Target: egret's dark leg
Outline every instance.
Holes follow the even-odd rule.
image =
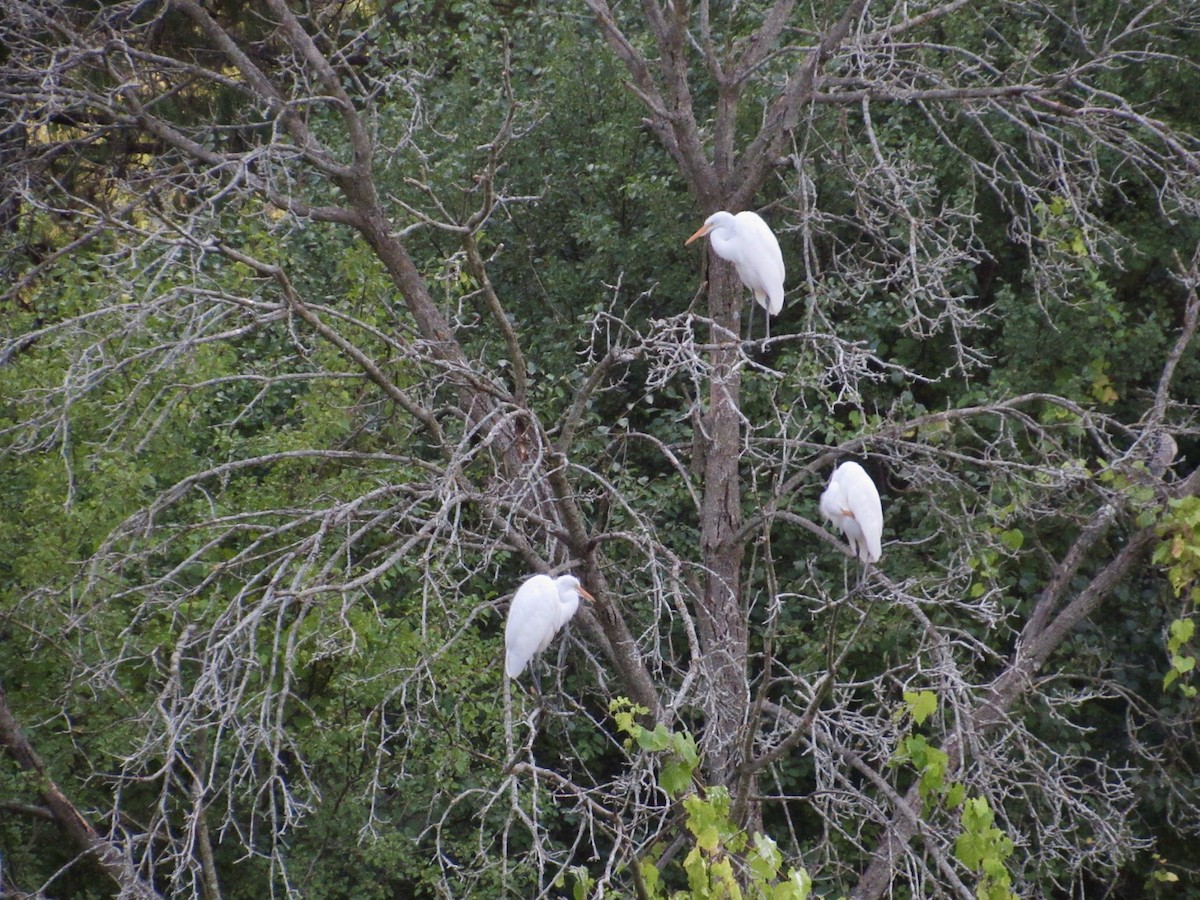
[[[857,546],[853,540],[849,540],[848,545],[855,563],[851,563],[843,557],[843,587],[847,594],[847,599],[862,592],[865,587],[867,563],[863,562],[859,566],[860,560]],[[852,564],[857,567],[857,578],[853,589],[849,585],[849,568]]]
[[[870,564],[866,558],[867,551],[865,541],[861,542],[851,539],[849,543],[855,559],[856,564],[858,564],[858,576],[856,586],[853,592],[858,593],[863,592],[866,586],[867,576],[867,571]]]
[[[534,693],[540,702],[542,698],[541,677],[540,675],[541,667],[540,655],[536,655],[530,662],[530,669],[531,677]]]
[[[833,605],[833,611],[830,620],[828,641],[826,651],[827,661],[826,659],[827,671],[832,672],[834,667],[836,639],[837,637],[837,624],[841,608],[846,601],[845,598]]]

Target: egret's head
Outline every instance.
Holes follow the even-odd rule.
[[[716,228],[720,227],[733,219],[733,215],[726,211],[718,211],[707,218],[702,226],[685,241],[685,246],[700,238],[704,237]]]
[[[590,601],[594,602],[595,598],[582,586],[578,578],[573,575],[568,574],[560,576],[556,579],[560,592],[573,591],[583,598]]]

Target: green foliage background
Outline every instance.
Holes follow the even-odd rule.
[[[200,670],[172,663],[172,650],[189,627],[220,634],[262,555],[287,552],[285,533],[246,553],[269,527],[293,522],[298,536],[322,527],[316,512],[368,500],[377,522],[358,536],[355,560],[318,559],[350,580],[371,572],[355,597],[295,604],[248,639],[256,658],[238,676],[250,708],[279,729],[219,764],[247,842],[215,841],[224,896],[386,897],[533,896],[540,875],[495,862],[525,848],[487,798],[507,765],[500,653],[503,603],[527,571],[506,548],[467,548],[462,578],[453,575],[454,554],[420,546],[394,560],[389,503],[439,514],[438,498],[411,496],[436,452],[418,423],[377,393],[337,350],[294,323],[272,322],[172,359],[158,352],[201,306],[175,320],[142,321],[148,298],[188,288],[172,266],[179,247],[143,248],[132,231],[115,231],[69,255],[6,309],[4,338],[38,335],[1,364],[0,674],[11,705],[56,779],[86,811],[109,808],[107,777],[150,731],[166,727],[152,710],[200,688]],[[968,338],[985,362],[963,367],[949,330],[914,333],[897,284],[860,285],[830,277],[843,255],[885,270],[904,250],[904,222],[883,242],[855,224],[865,201],[844,174],[866,142],[860,121],[837,107],[814,112],[807,166],[826,224],[809,256],[797,231],[792,176],[784,170],[760,201],[774,213],[794,286],[772,332],[830,329],[901,368],[838,401],[820,380],[821,361],[799,343],[768,351],[766,362],[798,386],[783,408],[773,378],[748,371],[741,402],[750,423],[801,423],[788,436],[817,455],[923,415],[1046,392],[1135,425],[1181,322],[1182,294],[1169,269],[1200,242],[1200,226],[1157,208],[1151,185],[1135,182],[1094,201],[1108,234],[1081,236],[1068,199],[1048,192],[1033,243],[1012,240],[1014,198],[990,197],[926,129],[920,110],[896,103],[872,121],[886,156],[921,168],[934,206],[973,220],[974,269],[958,272],[960,293],[988,311]],[[507,109],[503,48],[510,47],[516,139],[502,162],[502,187],[513,198],[478,237],[491,279],[530,360],[531,404],[546,422],[559,422],[585,378],[594,314],[617,307],[633,329],[699,304],[696,255],[681,246],[698,221],[697,204],[641,118],[645,113],[588,17],[554,4],[417,1],[350,4],[340,27],[371,35],[363,72],[405,65],[419,75],[419,89],[370,100],[379,146],[397,148],[377,162],[379,186],[401,210],[426,208],[428,195],[464,196]],[[1172,888],[1172,896],[1200,896],[1194,823],[1174,819],[1171,793],[1195,794],[1194,700],[1159,687],[1168,663],[1161,634],[1193,601],[1147,570],[1060,650],[1052,666],[1065,679],[1111,676],[1137,703],[1108,695],[1080,712],[1089,732],[1067,730],[1032,696],[1021,715],[1050,744],[1061,735],[1078,759],[1128,753],[1125,719],[1132,705],[1165,752],[1160,765],[1134,771],[1136,832],[1158,849],[1126,861],[1111,897]],[[993,594],[1004,611],[1027,610],[1079,528],[1083,503],[1046,506],[1052,485],[968,469],[939,484],[916,484],[876,463],[887,506],[890,579],[937,582],[946,560],[970,560],[966,597]],[[686,559],[700,533],[684,478],[641,433],[686,455],[695,437],[687,412],[697,388],[682,378],[646,391],[650,361],[633,358],[585,410],[574,452],[659,527],[662,544]],[[307,225],[255,202],[212,207],[206,225],[227,243],[286,267],[297,293],[384,333],[413,328],[380,262],[348,230]],[[607,713],[610,688],[574,662],[582,649],[569,639],[535,751],[539,765],[591,785],[631,764]],[[413,231],[408,246],[483,376],[505,379],[507,364],[455,239],[432,227]],[[0,851],[13,884],[50,884],[53,897],[105,896],[112,891],[61,847],[49,822],[0,814]],[[812,764],[799,752],[773,770],[773,790],[792,799],[763,810],[763,825],[798,861],[824,835],[804,797],[813,780]],[[878,609],[869,633],[841,624],[849,672],[900,666],[921,650],[921,637],[900,609]],[[1113,92],[1154,103],[1155,113],[1185,131],[1195,130],[1189,80],[1151,61],[1106,74]],[[782,522],[768,536],[783,593],[844,579],[844,561]],[[536,810],[562,864],[600,871],[609,843],[566,804]],[[780,662],[798,671],[822,671],[828,647],[799,606],[783,609],[772,642]],[[69,218],[30,209],[4,249],[26,261],[32,247],[63,247],[76,236]],[[146,770],[122,801],[127,809],[186,806],[186,773]],[[987,8],[950,26],[1001,69],[1024,48],[1054,43],[1031,18],[1007,61],[986,28]],[[974,675],[985,681],[1011,649],[1015,634],[1001,616],[993,630],[944,610],[930,614],[995,651]],[[253,298],[263,284],[250,268],[197,252],[206,285]],[[920,438],[964,453],[1008,438],[998,416]],[[596,479],[581,479],[582,506],[611,532],[638,526]],[[223,470],[158,513],[156,537],[136,527],[146,506],[196,472]],[[1101,473],[1086,429],[1074,422],[1055,451]],[[181,94],[178,117],[230,115],[237,98]],[[1175,376],[1180,407],[1196,408],[1200,361],[1189,352]],[[0,799],[33,802],[28,776],[0,765]],[[734,37],[749,29],[762,4],[736,4],[723,12]],[[72,177],[103,189],[111,162],[100,152]],[[287,776],[288,795],[251,782],[246,774],[268,764]],[[415,393],[427,389],[416,366],[398,360],[387,374]],[[650,621],[634,576],[619,597],[634,621]],[[370,357],[389,360],[387,341],[359,327],[354,340]],[[94,569],[88,561],[116,540],[129,565]],[[1055,258],[1062,282],[1038,284],[1034,257]],[[850,884],[848,871],[813,874],[831,896]],[[771,485],[747,485],[747,514],[770,502]],[[424,575],[429,564],[458,590],[435,595]],[[298,184],[309,203],[328,201],[331,185]],[[1039,811],[1016,805],[997,821],[1002,830]],[[439,395],[445,428],[456,434],[455,398]],[[1050,402],[1032,414],[1053,426],[1068,414]],[[747,595],[767,594],[763,566],[751,569]],[[275,638],[281,621],[293,670],[283,671]],[[968,145],[974,124],[966,114],[947,119]],[[195,524],[224,516],[241,518],[230,532]],[[1180,471],[1194,467],[1198,448],[1185,438]],[[797,505],[816,520],[817,483]],[[1016,870],[1023,891],[1039,889],[1037,872]],[[55,327],[94,314],[92,331]],[[256,140],[252,126],[212,140]],[[47,410],[45,396],[67,384],[63,402]],[[1181,885],[1154,879],[1160,871],[1187,873]],[[660,638],[667,652],[684,645],[669,629]],[[975,809],[982,832],[993,825],[987,805]],[[272,856],[275,840],[286,849],[287,873]],[[834,835],[832,844],[853,859],[851,841]],[[166,35],[183,52],[193,34]],[[746,103],[747,135],[761,112]],[[225,10],[248,29],[254,14]],[[951,512],[975,511],[948,531]]]

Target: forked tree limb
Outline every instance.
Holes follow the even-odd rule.
[[[63,792],[49,774],[45,764],[24,733],[12,712],[4,688],[0,685],[0,742],[22,770],[35,776],[37,794],[49,816],[67,840],[82,853],[89,855],[109,877],[120,886],[122,897],[153,898],[160,896],[153,887],[140,877],[129,860],[110,841],[103,837]]]
[[[483,383],[459,339],[429,289],[428,282],[390,220],[373,176],[374,137],[338,81],[337,73],[285,2],[270,0],[269,5],[281,28],[277,36],[291,47],[306,72],[311,73],[333,99],[352,152],[352,161],[345,163],[309,130],[306,121],[289,107],[287,91],[242,50],[234,36],[196,0],[173,0],[173,6],[189,16],[209,41],[241,75],[245,88],[275,111],[302,154],[305,163],[328,176],[341,192],[341,205],[322,208],[309,217],[349,226],[359,233],[386,270],[440,370],[452,380],[473,425],[495,418],[505,471],[515,477],[526,477],[523,444],[511,416],[495,416],[503,401],[523,408],[530,426],[525,434],[537,434],[542,445],[549,446],[545,428],[524,400],[523,377],[516,378],[516,396],[497,398],[498,386]],[[569,539],[562,541],[555,565],[597,554],[587,552],[591,537],[565,472],[565,461],[553,454],[550,471],[544,471],[528,501],[531,512],[559,526]],[[584,616],[585,623],[593,624],[604,648],[613,648],[613,661],[629,693],[656,715],[662,709],[655,686],[624,617],[610,606],[596,616]],[[286,273],[278,266],[257,262],[255,271],[276,278],[288,293],[289,307],[350,359],[394,400],[402,403],[403,393],[361,352],[326,323],[286,285]],[[141,108],[140,125],[170,139],[175,148],[211,165],[227,162],[178,134]],[[490,185],[496,164],[495,153],[511,137],[508,119],[493,142],[484,182]],[[310,212],[268,186],[264,191],[269,200],[300,215]],[[404,407],[436,435],[441,431],[432,413],[407,403]],[[469,264],[483,261],[469,231],[464,242]],[[592,559],[581,575],[596,585],[601,564]],[[498,295],[488,295],[494,319],[506,321]],[[486,207],[472,222],[480,228],[489,211]],[[513,353],[515,333],[507,333],[508,351]],[[438,438],[444,452],[454,452],[445,438]],[[221,251],[232,258],[237,251],[222,245]],[[518,355],[513,364],[518,371],[524,368]]]
[[[1020,635],[1008,664],[960,728],[948,738],[942,749],[948,754],[947,779],[952,778],[964,763],[963,735],[977,735],[1003,722],[1014,704],[1033,686],[1036,674],[1070,633],[1090,616],[1135,567],[1143,563],[1158,534],[1156,524],[1135,531],[1108,564],[1091,577],[1087,585],[1065,604],[1063,599],[1082,558],[1093,556],[1089,551],[1117,520],[1111,505],[1100,509],[1069,551],[1038,600],[1035,612]],[[920,829],[921,796],[915,784],[898,803],[874,856],[851,896],[856,900],[877,900],[889,892],[896,866],[903,857],[908,844]],[[1173,498],[1200,495],[1200,468],[1166,493]]]

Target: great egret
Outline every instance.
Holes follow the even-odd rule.
[[[533,656],[545,650],[559,630],[576,613],[581,596],[589,600],[595,600],[574,575],[562,575],[555,578],[540,573],[529,578],[517,590],[509,610],[505,633],[506,659],[506,673],[511,679],[518,677]]]
[[[735,215],[725,211],[718,211],[709,216],[701,227],[685,241],[685,246],[695,240],[708,235],[714,252],[723,259],[733,263],[742,283],[753,292],[755,299],[770,316],[777,315],[782,309],[784,293],[785,268],[779,244],[771,229],[759,215],[751,211],[740,212]],[[769,317],[766,329],[769,337]]]
[[[873,481],[860,464],[848,460],[836,467],[820,499],[820,514],[843,532],[855,554],[864,562],[877,562],[881,556],[881,540],[883,519],[880,495]]]

